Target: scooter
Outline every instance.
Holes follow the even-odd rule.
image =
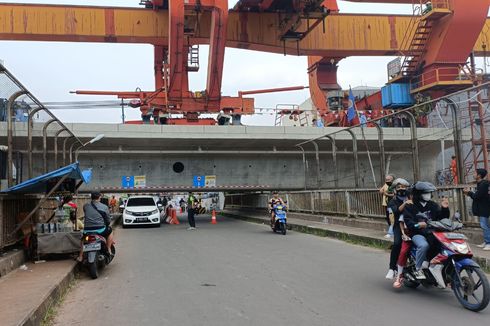
[[[88,267],[89,273],[92,279],[97,279],[99,274],[99,270],[103,269],[107,265],[113,260],[115,253],[115,247],[113,244],[111,250],[112,253],[110,253],[107,247],[107,242],[105,238],[101,235],[94,232],[87,231],[83,233],[83,260],[82,264]]]
[[[279,232],[283,235],[286,235],[287,229],[287,223],[286,206],[280,204],[273,207],[275,219],[274,224],[272,227],[273,232]]]
[[[490,299],[490,289],[488,280],[485,274],[477,263],[472,259],[473,254],[464,234],[453,232],[462,228],[463,224],[457,221],[453,221],[449,219],[444,219],[440,221],[429,221],[428,225],[433,235],[438,241],[440,245],[440,252],[430,262],[429,269],[423,269],[425,279],[417,279],[415,275],[416,269],[415,264],[416,248],[412,248],[408,258],[407,266],[404,270],[403,274],[405,287],[416,289],[421,284],[425,287],[436,287],[444,289],[450,286],[461,305],[466,309],[477,312],[486,308]]]

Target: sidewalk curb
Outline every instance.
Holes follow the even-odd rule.
[[[18,325],[25,326],[35,326],[40,325],[49,309],[58,302],[63,295],[64,295],[75,278],[75,272],[77,268],[77,263],[73,261],[73,265],[60,282],[52,287],[48,293],[41,301],[38,306],[31,310]]]
[[[76,272],[79,268],[77,262],[73,261],[73,263],[70,269],[59,283],[53,286],[42,300],[37,307],[36,307],[26,316],[23,319],[18,325],[21,326],[36,326],[40,325],[50,308],[57,304],[69,288],[71,283],[74,281]],[[117,227],[121,221],[121,216],[117,216],[112,222],[111,220],[111,226]]]
[[[374,238],[374,237],[358,235],[349,233],[314,227],[301,225],[293,223],[288,223],[292,230],[303,233],[323,237],[328,237],[359,245],[379,248],[389,250],[393,243],[389,240]],[[226,212],[222,212],[221,215],[223,216],[259,224],[265,224],[267,220],[260,218],[233,214]],[[490,273],[490,260],[483,257],[474,256],[473,259],[488,273]]]

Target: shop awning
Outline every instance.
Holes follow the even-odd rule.
[[[51,187],[55,184],[62,178],[66,176],[66,180],[80,180],[85,183],[89,183],[91,178],[91,170],[81,171],[78,162],[72,164],[51,172],[26,181],[7,189],[1,192],[12,194],[22,194],[45,193],[49,191]]]

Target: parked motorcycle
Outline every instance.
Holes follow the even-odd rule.
[[[275,218],[274,225],[272,225],[272,228],[273,232],[279,232],[284,235],[286,235],[287,229],[287,223],[286,206],[279,204],[273,207]]]
[[[103,269],[107,265],[113,260],[115,253],[115,248],[113,244],[111,250],[112,253],[110,253],[107,247],[107,242],[104,236],[91,232],[84,232],[83,237],[83,265],[88,267],[89,273],[92,279],[97,279],[99,274],[99,270]]]
[[[416,248],[412,248],[411,252],[408,258],[407,267],[403,270],[404,286],[411,288],[416,288],[421,284],[426,287],[430,287],[434,286],[443,289],[450,286],[461,305],[466,309],[477,312],[486,308],[490,299],[490,289],[488,280],[485,274],[477,263],[472,259],[473,254],[464,234],[453,232],[462,228],[463,224],[457,221],[452,221],[449,219],[444,219],[440,221],[429,221],[428,225],[434,236],[438,241],[440,245],[440,250],[437,256],[431,260],[429,269],[424,269],[425,279],[418,279],[414,276],[416,271],[415,262]]]

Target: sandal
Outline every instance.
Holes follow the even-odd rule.
[[[393,285],[394,288],[398,289],[402,287],[403,283],[403,277],[397,277],[394,282]]]

